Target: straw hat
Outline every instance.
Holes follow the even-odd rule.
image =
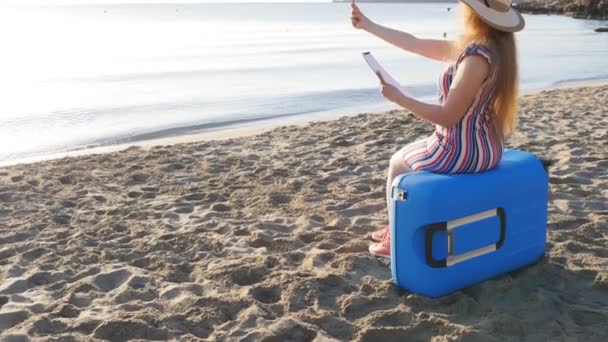
[[[525,21],[519,12],[512,8],[512,0],[460,0],[467,5],[485,22],[489,25],[499,30],[507,32],[516,32],[522,30],[525,25]]]

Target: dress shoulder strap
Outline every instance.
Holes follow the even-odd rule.
[[[486,46],[482,44],[478,43],[471,43],[463,51],[458,59],[459,64],[465,57],[474,55],[478,55],[486,59],[491,66],[493,63],[493,58],[492,51]]]
[[[468,56],[478,55],[486,59],[490,66],[491,70],[489,75],[484,82],[484,86],[489,84],[490,85],[496,84],[495,83],[497,75],[497,65],[494,65],[494,56],[490,48],[483,44],[477,43],[474,42],[468,45],[461,54],[458,59],[456,65],[460,64],[464,59]]]

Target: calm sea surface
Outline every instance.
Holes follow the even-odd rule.
[[[377,81],[361,57],[361,51],[372,51],[383,65],[412,93],[421,98],[434,101],[436,94],[435,81],[443,65],[402,51],[350,26],[348,5],[327,3],[305,4],[208,4],[162,4],[22,7],[0,9],[0,87],[3,96],[0,102],[0,162],[90,147],[215,129],[240,123],[271,119],[277,122],[296,115],[318,118],[336,113],[351,114],[363,111],[391,108],[379,95]],[[601,23],[556,16],[526,16],[528,27],[518,37],[523,90],[539,89],[567,81],[608,78],[608,35],[592,32]],[[458,33],[458,15],[454,4],[360,4],[361,9],[377,22],[421,36],[442,39],[444,32],[453,39]]]

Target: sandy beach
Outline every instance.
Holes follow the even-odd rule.
[[[389,157],[400,147],[431,132],[433,127],[403,111],[360,115],[309,124],[277,127],[258,135],[148,147],[133,147],[117,152],[85,155],[0,168],[0,341],[124,341],[129,340],[310,341],[607,341],[608,335],[608,85],[549,90],[522,96],[519,130],[508,142],[509,147],[527,150],[554,162],[550,169],[550,195],[546,257],[538,263],[436,300],[402,291],[393,284],[387,263],[368,254],[369,233],[387,223],[384,186]]]

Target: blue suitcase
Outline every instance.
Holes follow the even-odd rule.
[[[391,243],[391,267],[393,279],[402,289],[432,297],[442,296],[476,283],[535,262],[544,255],[546,236],[548,191],[548,176],[540,160],[532,154],[516,150],[505,150],[501,161],[497,167],[489,171],[475,174],[440,174],[422,171],[398,176],[392,184],[390,215]]]

